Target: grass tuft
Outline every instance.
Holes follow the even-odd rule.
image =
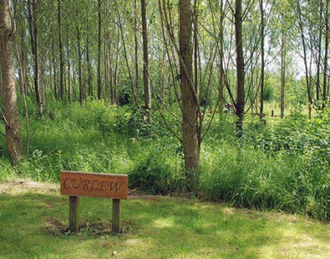
[[[129,186],[150,194],[173,194],[189,192],[193,195],[216,201],[226,201],[237,207],[252,208],[264,210],[272,209],[305,215],[324,221],[330,221],[330,158],[330,114],[327,107],[323,113],[318,113],[313,120],[306,120],[300,113],[295,113],[282,120],[278,118],[267,118],[266,127],[254,116],[246,116],[244,134],[240,142],[235,135],[235,115],[226,115],[216,118],[201,147],[201,172],[185,172],[182,146],[168,131],[158,112],[154,114],[152,125],[147,125],[143,120],[141,112],[128,106],[115,108],[102,101],[91,101],[81,106],[75,103],[65,105],[55,102],[50,102],[43,120],[30,116],[30,146],[26,159],[16,167],[11,166],[5,149],[1,150],[0,181],[18,178],[24,178],[40,181],[58,182],[60,170],[129,174]],[[23,123],[22,127],[23,143],[27,143]],[[175,130],[180,133],[180,129],[175,126],[175,122],[168,118],[169,122],[173,124]],[[5,146],[3,137],[0,146]]]

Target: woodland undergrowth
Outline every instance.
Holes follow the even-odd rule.
[[[130,188],[151,194],[172,195],[186,193],[189,186],[193,196],[211,200],[228,202],[235,206],[265,210],[272,209],[305,215],[324,221],[330,221],[330,117],[327,108],[315,116],[312,120],[308,120],[298,112],[284,118],[266,118],[268,124],[264,125],[255,117],[246,116],[244,136],[239,141],[235,135],[235,115],[218,116],[214,121],[210,131],[202,143],[201,156],[201,167],[199,172],[184,172],[182,145],[170,132],[158,112],[153,113],[153,125],[148,125],[143,122],[143,113],[126,106],[115,108],[104,102],[90,101],[82,106],[75,104],[50,103],[43,118],[39,120],[30,107],[29,126],[29,145],[25,160],[15,167],[10,166],[5,148],[0,149],[0,181],[18,178],[28,178],[33,180],[58,182],[61,169],[90,172],[125,173],[129,175]],[[26,128],[22,122],[22,142],[26,144]],[[176,128],[168,115],[168,122],[178,133],[181,128]],[[0,146],[5,147],[4,138],[0,138]],[[194,180],[187,184],[188,179]]]

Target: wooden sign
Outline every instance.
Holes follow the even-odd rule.
[[[127,199],[128,187],[128,176],[126,175],[107,174],[93,173],[87,173],[66,171],[62,171],[60,178],[61,186],[60,191],[61,195],[82,196],[99,197],[117,199]]]
[[[60,195],[69,195],[69,228],[71,232],[76,232],[78,229],[78,218],[79,196],[85,196],[107,198],[113,198],[112,207],[112,230],[117,233],[121,233],[121,216],[120,199],[127,199],[128,187],[128,175],[89,173],[66,171],[61,171],[60,178]]]

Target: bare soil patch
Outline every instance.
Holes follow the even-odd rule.
[[[40,193],[59,192],[59,184],[51,183],[46,183],[40,182],[42,183],[32,181],[24,180],[21,179],[13,182],[6,181],[8,182],[0,183],[0,194],[19,195],[32,192],[35,193]]]

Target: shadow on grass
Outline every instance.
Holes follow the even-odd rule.
[[[81,197],[80,204],[80,232],[72,234],[67,231],[68,221],[68,197],[51,194],[39,194],[30,193],[22,195],[0,194],[0,252],[1,258],[108,258],[317,258],[330,258],[328,253],[330,246],[327,241],[330,234],[330,226],[293,216],[276,213],[234,209],[220,204],[200,202],[195,200],[156,197],[151,199],[143,197],[134,197],[122,202],[122,219],[125,230],[123,234],[116,235],[111,232],[111,200]]]

